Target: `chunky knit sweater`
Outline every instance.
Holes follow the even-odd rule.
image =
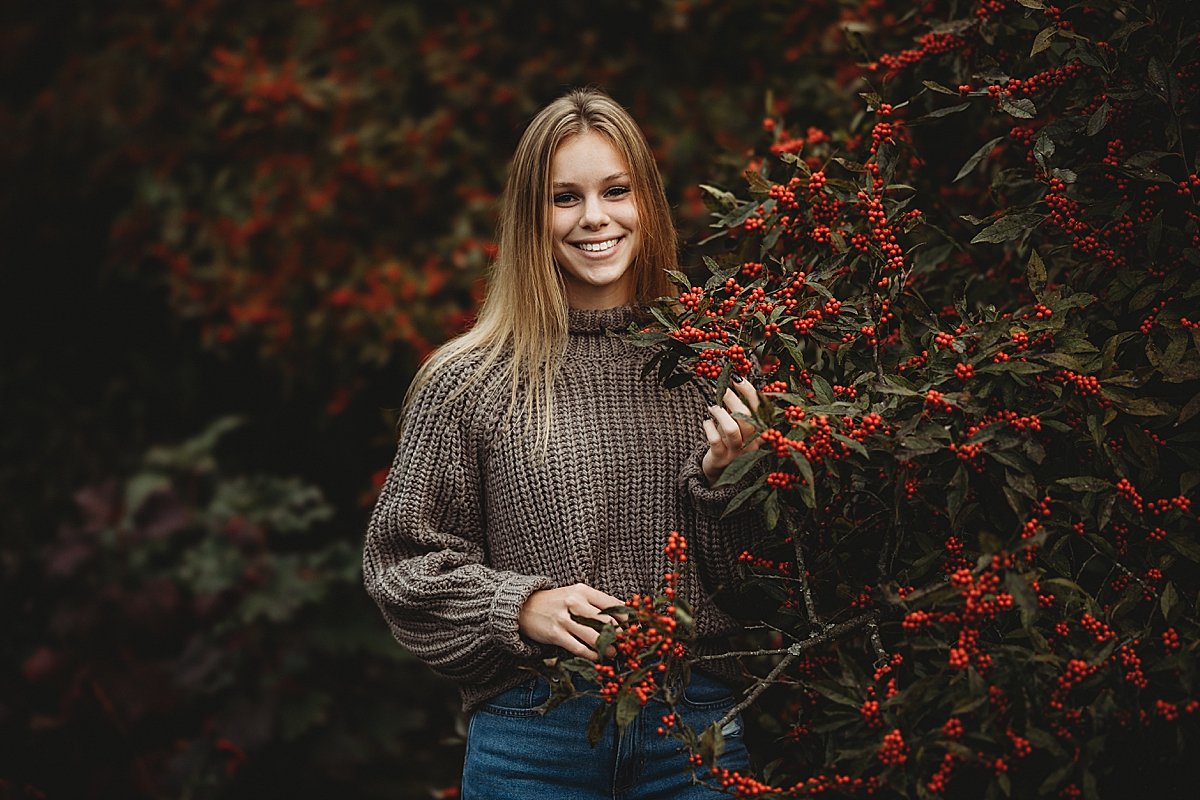
[[[569,343],[556,382],[549,451],[542,459],[535,436],[524,433],[524,423],[500,424],[508,394],[494,381],[446,402],[471,368],[467,360],[440,370],[417,392],[401,425],[396,454],[368,524],[363,563],[366,587],[381,609],[397,641],[435,670],[459,683],[464,711],[529,677],[518,667],[563,652],[527,639],[518,632],[518,611],[532,592],[582,582],[621,599],[656,591],[668,564],[662,549],[669,531],[678,530],[688,536],[690,560],[697,563],[699,576],[686,582],[683,593],[694,609],[699,651],[717,651],[736,623],[707,597],[734,576],[737,557],[761,528],[757,512],[718,518],[740,486],[710,488],[700,466],[706,447],[702,426],[709,402],[695,383],[668,392],[640,372],[650,352],[611,334],[626,329],[636,316],[629,307],[596,311],[569,310]]]

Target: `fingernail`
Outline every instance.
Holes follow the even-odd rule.
[[[743,378],[739,374],[735,373],[732,375],[732,379],[735,383],[739,383],[743,382]]]

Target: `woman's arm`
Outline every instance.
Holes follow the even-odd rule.
[[[410,403],[393,462],[369,521],[363,560],[364,581],[398,641],[436,671],[458,681],[485,681],[508,661],[538,655],[538,648],[520,635],[517,615],[534,591],[556,587],[550,578],[494,569],[486,564],[486,534],[475,438],[469,434],[465,408],[469,398],[459,397],[452,404],[444,401],[459,381],[454,375],[435,375]]]

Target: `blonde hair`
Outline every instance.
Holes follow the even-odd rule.
[[[499,251],[489,270],[488,292],[472,328],[438,348],[419,369],[406,395],[405,409],[435,372],[471,356],[474,363],[450,399],[480,385],[484,378],[496,373],[509,386],[508,419],[517,412],[523,387],[526,429],[536,428],[541,450],[548,444],[553,405],[553,381],[566,347],[568,330],[567,297],[561,273],[553,257],[551,163],[557,149],[570,137],[591,132],[605,137],[622,156],[628,168],[633,199],[637,206],[641,242],[631,266],[633,305],[644,306],[674,290],[664,271],[677,267],[677,239],[659,172],[646,139],[628,112],[603,92],[588,88],[573,90],[541,109],[522,135],[511,163],[502,199],[498,229]]]

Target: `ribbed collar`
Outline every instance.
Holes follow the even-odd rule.
[[[631,324],[645,319],[645,315],[629,305],[614,308],[595,310],[568,309],[568,337],[565,355],[569,364],[581,365],[602,363],[614,358],[623,359],[639,353],[640,349],[635,347],[623,336]]]
[[[620,333],[626,331],[632,323],[643,317],[638,311],[630,306],[621,306],[613,308],[596,310],[568,308],[568,333],[573,334],[603,335],[611,331]]]

